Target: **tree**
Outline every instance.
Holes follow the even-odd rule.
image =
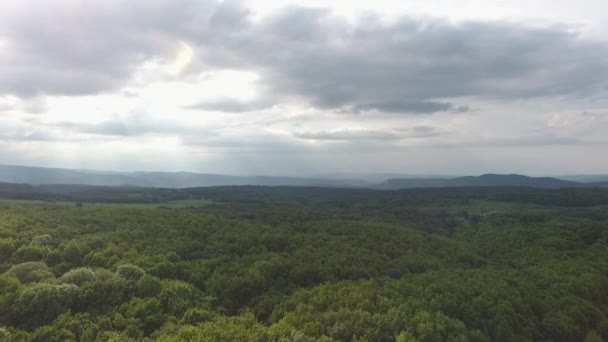
[[[125,317],[129,317],[137,319],[140,325],[141,331],[143,329],[144,335],[148,335],[154,331],[160,328],[164,320],[162,313],[161,304],[157,298],[134,298],[132,301],[124,305],[122,309],[125,314]]]
[[[58,328],[51,326],[45,326],[36,330],[32,335],[32,342],[76,342],[77,340],[76,336],[70,331],[66,329]]]
[[[50,234],[43,234],[37,236],[32,239],[32,244],[37,245],[43,247],[49,247],[52,242],[52,238]]]
[[[162,289],[160,280],[158,278],[145,274],[138,281],[138,295],[141,297],[154,297],[158,296]]]
[[[145,271],[141,268],[138,266],[133,265],[129,264],[124,264],[119,266],[118,265],[116,273],[120,276],[126,280],[131,282],[135,282],[145,275]]]
[[[64,274],[60,277],[60,281],[67,283],[74,284],[80,286],[87,282],[95,281],[96,277],[95,272],[89,268],[83,267],[79,268],[73,269]]]
[[[0,262],[4,260],[8,260],[13,254],[15,251],[15,242],[13,239],[7,238],[5,239],[0,239]]]
[[[209,309],[203,308],[192,308],[187,310],[181,320],[182,323],[192,325],[196,325],[202,322],[206,322],[212,320],[215,316]]]
[[[46,264],[39,262],[33,262],[31,261],[18,264],[11,267],[6,273],[6,274],[15,276],[22,283],[38,282],[45,279],[50,279],[55,278],[53,274]]]
[[[592,331],[588,332],[585,338],[584,342],[603,342],[603,340],[601,336],[595,331]]]
[[[74,266],[82,265],[81,264],[84,257],[88,252],[88,248],[85,246],[78,243],[74,241],[70,241],[63,246],[62,253],[62,259],[66,262]]]
[[[202,303],[203,298],[201,292],[195,287],[185,282],[172,280],[166,280],[162,282],[162,290],[159,296],[164,311],[173,316],[181,318],[188,309],[192,307],[195,307]]]
[[[17,258],[23,262],[32,261],[39,261],[43,258],[44,252],[44,248],[38,245],[23,245],[16,250],[15,255]]]
[[[57,285],[40,283],[27,288],[23,290],[17,299],[14,305],[15,318],[18,318],[14,325],[30,328],[47,324],[53,320],[60,314],[70,309],[77,298],[79,290],[78,286],[71,284],[67,284]]]

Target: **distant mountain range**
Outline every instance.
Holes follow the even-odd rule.
[[[437,174],[409,174],[387,173],[351,173],[344,172],[340,173],[333,173],[315,174],[311,178],[337,180],[354,180],[363,181],[371,184],[375,184],[383,182],[389,179],[414,179],[427,178],[431,179],[440,178],[454,178],[458,177],[457,175]]]
[[[608,175],[568,175],[564,176],[560,176],[555,178],[571,181],[587,183],[593,183],[608,182]]]
[[[116,172],[35,167],[15,166],[0,165],[0,182],[33,184],[37,185],[54,184],[67,184],[113,186],[132,186],[166,188],[181,188],[232,185],[295,186],[318,186],[341,187],[365,187],[373,184],[365,180],[353,179],[332,179],[264,176],[238,176],[184,172]]]
[[[549,177],[531,177],[514,174],[505,175],[493,174],[485,174],[477,177],[468,176],[452,178],[402,179],[390,179],[376,186],[381,189],[427,188],[432,187],[481,187],[493,186],[498,187],[502,186],[517,187],[527,187],[553,189],[562,188],[601,186],[607,185],[603,183],[587,183],[571,181]]]
[[[458,177],[440,176],[409,175],[398,178],[385,179],[381,176],[395,176],[391,174],[332,174],[314,177],[237,176],[184,172],[117,172],[52,168],[0,165],[0,182],[41,185],[60,184],[94,185],[103,186],[130,186],[164,188],[182,188],[233,185],[345,187],[353,187],[383,189],[393,189],[439,187],[509,186],[543,188],[560,188],[597,186],[608,187],[608,179],[603,176],[569,176],[593,180],[593,183],[547,177],[531,177],[513,174],[509,175],[488,174],[477,177],[473,176]]]

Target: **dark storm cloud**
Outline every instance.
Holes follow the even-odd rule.
[[[432,113],[440,111],[467,111],[467,105],[453,105],[460,98],[489,98],[507,100],[519,98],[571,95],[584,96],[605,89],[608,70],[608,45],[587,39],[565,27],[557,26],[538,27],[510,22],[474,22],[454,23],[438,19],[405,17],[388,22],[371,15],[348,20],[323,9],[292,7],[253,21],[249,16],[250,12],[232,0],[223,2],[178,0],[85,2],[55,1],[48,4],[30,2],[1,14],[0,33],[8,42],[0,56],[0,92],[28,96],[39,94],[89,94],[119,88],[145,60],[173,57],[182,40],[193,45],[198,59],[195,64],[198,69],[229,68],[257,72],[260,76],[260,91],[276,103],[288,100],[302,101],[318,108],[357,112],[374,111],[397,113]],[[261,108],[259,103],[220,101],[209,105],[207,109],[242,112]]]

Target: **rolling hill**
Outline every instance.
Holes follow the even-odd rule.
[[[285,177],[261,176],[239,176],[185,172],[116,172],[35,167],[15,166],[0,165],[0,182],[30,184],[39,185],[62,184],[110,186],[133,186],[163,188],[181,188],[232,185],[295,186],[313,186],[346,187],[372,185],[364,180],[349,179],[342,180],[336,179]]]
[[[497,186],[520,187],[546,188],[550,189],[555,188],[564,188],[593,186],[593,184],[568,181],[550,177],[531,177],[514,174],[507,175],[491,174],[485,174],[477,177],[473,176],[468,176],[453,178],[449,178],[415,179],[411,178],[405,179],[390,179],[377,185],[377,188],[384,189],[424,188],[431,187],[462,187]]]
[[[526,187],[551,189],[558,188],[587,187],[608,187],[608,182],[599,182],[591,183],[547,177],[531,177],[514,174],[507,175],[495,174],[487,174],[480,176],[448,177],[450,176],[438,177],[432,176],[424,177],[412,175],[399,178],[382,179],[379,174],[375,180],[371,177],[357,177],[353,174],[344,174],[344,179],[337,175],[302,177],[257,176],[240,176],[204,173],[182,172],[122,172],[17,166],[0,165],[0,182],[19,184],[46,185],[64,184],[72,185],[111,186],[122,186],[158,188],[185,188],[219,186],[235,186],[244,185],[267,186],[288,186],[347,187],[382,189],[387,190],[415,188],[460,187]]]

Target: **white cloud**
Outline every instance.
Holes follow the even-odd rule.
[[[416,173],[481,173],[487,171],[549,172],[561,174],[575,167],[559,163],[570,157],[583,172],[607,172],[608,162],[597,154],[608,147],[608,84],[604,76],[608,71],[608,45],[602,33],[608,33],[608,15],[603,1],[501,1],[463,0],[455,7],[453,1],[343,1],[331,2],[263,1],[251,3],[180,0],[90,1],[54,0],[46,2],[14,0],[0,3],[0,151],[6,163],[122,169],[183,169],[208,172],[293,174],[332,171],[404,171]]]

